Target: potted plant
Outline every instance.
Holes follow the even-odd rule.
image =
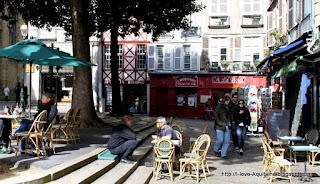
[[[253,16],[252,19],[252,23],[255,25],[260,24],[260,22],[261,16],[259,15],[255,16]]]
[[[225,60],[221,60],[220,62],[222,67],[226,70],[228,68],[229,64],[229,62]]]

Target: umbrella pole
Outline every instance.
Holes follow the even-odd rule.
[[[32,79],[31,81],[32,77],[32,72],[31,74],[32,70],[31,72],[32,68],[32,59],[30,62],[30,67],[29,76],[30,74],[29,79],[30,77],[29,86],[29,104],[28,108],[29,112],[29,118],[31,118],[31,83]]]

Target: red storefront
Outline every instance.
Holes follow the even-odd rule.
[[[192,75],[184,74],[155,74],[149,73],[150,77],[150,116],[162,116],[169,117],[171,114],[175,117],[197,117],[203,119],[204,117],[204,104],[208,98],[211,98],[211,105],[213,109],[217,103],[218,98],[226,93],[230,93],[235,87],[243,87],[248,84],[251,85],[262,86],[266,87],[267,81],[265,76],[257,76],[253,74],[240,74],[236,75],[224,74],[215,75],[203,74]]]

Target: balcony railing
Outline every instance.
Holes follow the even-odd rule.
[[[207,27],[214,29],[221,29],[230,28],[230,20],[229,16],[210,16],[209,19],[209,26]]]
[[[189,29],[185,30],[182,31],[181,34],[182,37],[193,37],[200,36],[201,34],[201,27],[190,27]]]
[[[244,28],[252,28],[263,27],[263,20],[261,15],[243,15],[242,18],[242,23],[241,27]]]

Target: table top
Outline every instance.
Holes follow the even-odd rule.
[[[294,151],[312,151],[319,150],[320,152],[320,148],[316,146],[289,146],[290,149]]]
[[[304,141],[305,139],[301,137],[297,136],[282,136],[284,137],[279,137],[277,138],[281,140],[279,141]]]
[[[26,116],[24,115],[5,115],[1,114],[0,117],[2,119],[12,119],[19,118],[23,118]]]
[[[174,145],[179,146],[180,144],[180,140],[170,140],[172,141]],[[157,143],[156,142],[156,140],[154,139],[150,142],[153,144]]]

